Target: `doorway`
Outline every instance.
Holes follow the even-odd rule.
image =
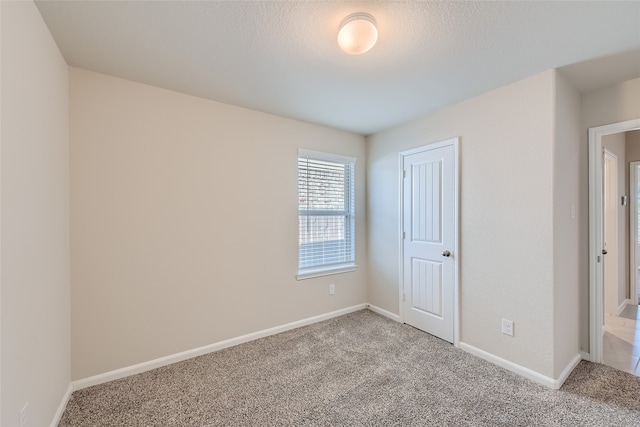
[[[603,147],[602,140],[604,136],[640,129],[640,119],[591,128],[589,130],[589,258],[589,316],[590,360],[597,363],[603,363],[603,344],[605,303],[604,274],[605,267],[603,258],[605,249],[605,228],[604,213],[605,207]]]
[[[458,143],[458,137],[447,140],[400,153],[401,186],[400,191],[400,233],[401,241],[400,314],[402,322],[406,323],[458,346]]]

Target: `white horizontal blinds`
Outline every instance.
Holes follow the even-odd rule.
[[[299,228],[299,271],[339,267],[343,265],[352,265],[355,259],[354,242],[355,219],[354,214],[354,163],[352,159],[318,153],[306,154],[301,152],[298,159]]]

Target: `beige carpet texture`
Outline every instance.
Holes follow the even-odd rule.
[[[411,327],[390,320],[367,310],[357,312],[111,382],[75,391],[58,426],[433,426],[640,426],[640,378],[603,366],[582,361],[560,390],[552,390],[471,355],[445,342]]]

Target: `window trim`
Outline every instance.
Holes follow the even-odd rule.
[[[351,264],[341,264],[337,266],[330,267],[326,267],[314,269],[305,269],[303,273],[299,271],[296,275],[296,280],[302,280],[319,277],[338,274],[350,272],[358,270],[358,265],[354,263]]]
[[[353,237],[353,261],[335,264],[317,266],[300,269],[299,265],[300,247],[298,243],[298,265],[296,279],[300,280],[349,272],[357,270],[358,266],[355,262],[356,252],[355,226],[356,221],[355,206],[355,174],[356,158],[347,156],[304,149],[298,149],[297,165],[301,158],[307,158],[324,161],[351,164],[352,170],[351,170],[353,182],[350,189],[346,191],[353,204],[353,208],[346,211],[351,210],[350,215],[353,219],[353,229],[351,233]],[[298,228],[298,241],[300,238],[300,232]],[[297,182],[299,186],[299,176]],[[353,194],[349,194],[352,190]]]

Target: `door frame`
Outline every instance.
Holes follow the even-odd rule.
[[[640,178],[640,174],[638,174],[637,167],[640,166],[640,161],[629,162],[629,191],[630,207],[629,211],[630,223],[630,230],[631,232],[629,246],[629,254],[630,282],[629,286],[630,294],[630,300],[632,305],[638,305],[638,289],[637,285],[638,275],[638,268],[639,264],[637,260],[638,224],[638,208],[637,185],[637,179]],[[634,207],[633,211],[634,215],[632,220],[632,211],[631,207]]]
[[[454,329],[453,334],[454,338],[453,343],[454,347],[459,347],[460,328],[459,319],[459,261],[460,257],[459,253],[459,141],[460,137],[455,137],[445,140],[428,144],[400,152],[399,155],[399,180],[399,230],[398,234],[399,254],[399,306],[400,322],[405,324],[405,315],[403,305],[404,287],[405,289],[404,276],[404,245],[403,241],[404,223],[404,160],[407,156],[431,150],[449,146],[453,146],[454,152],[454,234],[452,254],[452,258],[454,265],[454,309],[453,318]]]
[[[619,287],[620,279],[619,258],[625,255],[620,253],[619,234],[620,225],[618,220],[619,212],[618,208],[619,198],[618,199],[620,183],[618,179],[619,173],[619,165],[618,156],[612,151],[604,147],[602,151],[603,169],[603,248],[610,253],[607,257],[602,257],[603,265],[603,313],[618,314]],[[611,196],[615,211],[611,219],[606,216],[607,207],[607,193],[608,189],[607,185],[611,185],[615,188],[614,192]],[[614,283],[607,283],[607,267],[613,267],[616,276],[608,280],[614,279]],[[607,226],[613,226],[614,229],[613,236],[605,241]],[[607,157],[609,161],[610,167],[614,166],[614,173],[605,174]],[[607,295],[610,299],[614,295],[613,302],[609,301],[610,306],[607,308]],[[609,184],[608,179],[614,181]],[[614,244],[609,244],[612,239]],[[616,255],[615,259],[610,255]],[[606,223],[611,220],[611,224]]]
[[[603,243],[603,185],[602,138],[607,135],[640,129],[640,118],[627,121],[601,126],[589,128],[589,266],[589,360],[596,363],[602,363],[603,359],[604,283],[602,255]]]

